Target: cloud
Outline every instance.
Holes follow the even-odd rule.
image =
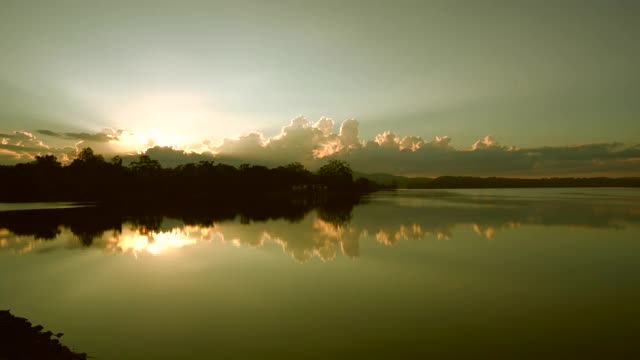
[[[39,147],[46,147],[42,141],[37,140],[36,136],[31,133],[21,130],[13,131],[13,133],[9,134],[0,133],[0,143],[7,145],[11,144],[19,146],[27,146],[31,145]]]
[[[65,135],[71,138],[86,141],[104,142],[108,142],[112,140],[117,140],[117,137],[113,137],[109,135],[102,133],[93,134],[83,133],[66,133]]]
[[[419,144],[411,149],[401,147],[399,142],[394,140],[391,147],[388,134],[381,145],[369,142],[365,148],[345,155],[338,154],[338,158],[348,161],[356,169],[368,172],[386,172],[398,174],[414,174],[431,176],[446,175],[509,176],[569,176],[578,175],[593,176],[597,175],[634,176],[640,175],[640,146],[624,147],[616,143],[606,144],[588,144],[576,146],[519,149],[500,145],[491,138],[486,138],[475,143],[471,150],[456,150],[447,143],[451,140],[441,138],[425,144]]]
[[[63,162],[72,160],[81,149],[89,147],[93,149],[96,153],[101,154],[108,158],[116,155],[125,156],[129,154],[136,154],[140,150],[144,151],[148,147],[155,145],[150,140],[129,132],[122,129],[104,128],[102,131],[94,133],[80,132],[57,132],[45,129],[35,131],[39,134],[49,138],[54,138],[50,143],[63,144],[63,147],[73,149],[72,154],[67,157],[62,159]],[[144,143],[145,148],[139,149],[140,143]],[[53,147],[51,153],[56,154]],[[64,153],[69,153],[68,149]]]
[[[218,152],[234,156],[234,155],[245,156],[251,156],[256,157],[263,151],[265,143],[263,135],[259,133],[253,132],[247,135],[239,137],[238,139],[224,139],[221,145],[216,149]]]
[[[487,135],[481,140],[476,141],[471,148],[473,150],[515,150],[515,147],[508,147],[500,145],[491,135]]]
[[[49,130],[40,129],[42,130],[37,130],[36,132],[40,134],[55,137],[64,137],[60,134]]]
[[[49,130],[38,130],[36,133],[52,137],[74,140],[74,144],[58,146],[49,145],[32,133],[20,130],[9,133],[0,133],[0,163],[5,164],[12,164],[31,161],[38,155],[53,155],[63,162],[70,162],[76,155],[80,149],[88,146],[92,147],[97,153],[106,154],[111,154],[116,150],[106,146],[103,137],[97,134],[73,133],[60,134]],[[100,133],[106,136],[110,136],[105,133]]]
[[[237,139],[225,139],[219,147],[212,147],[218,160],[232,162],[249,162],[266,165],[278,165],[296,160],[315,170],[329,159],[346,160],[357,171],[430,176],[450,175],[495,176],[640,176],[640,145],[628,146],[618,143],[585,144],[572,146],[521,148],[501,144],[491,134],[484,137],[465,149],[454,148],[450,136],[436,136],[431,140],[415,135],[400,136],[388,129],[369,141],[359,138],[359,122],[351,118],[342,122],[338,133],[334,133],[334,121],[324,117],[314,123],[302,117],[296,117],[275,136],[269,139],[258,133],[251,133]]]
[[[314,170],[332,159],[346,160],[356,171],[428,176],[452,175],[534,177],[545,176],[640,176],[640,145],[627,146],[616,142],[553,147],[547,146],[524,148],[502,144],[490,134],[465,147],[453,147],[453,139],[447,136],[436,136],[430,139],[416,134],[401,136],[389,129],[370,139],[360,139],[360,123],[354,119],[343,120],[336,132],[336,123],[333,119],[324,117],[315,122],[299,116],[294,118],[273,137],[267,137],[257,131],[235,138],[227,138],[217,145],[206,139],[199,143],[183,145],[179,148],[157,145],[152,139],[119,129],[108,128],[96,133],[57,132],[52,130],[37,130],[37,134],[52,139],[58,146],[43,142],[32,133],[21,131],[0,134],[0,163],[11,163],[28,161],[36,155],[46,153],[58,156],[63,162],[70,161],[80,148],[92,147],[95,152],[109,157],[117,154],[125,157],[125,163],[142,151],[168,166],[203,160],[209,160],[236,165],[244,163],[277,166],[296,161]]]
[[[145,154],[150,156],[150,157],[159,161],[163,166],[174,167],[181,164],[190,163],[196,163],[200,161],[211,161],[215,160],[213,153],[206,153],[187,152],[183,150],[174,149],[170,147],[155,146],[146,150]],[[123,158],[123,162],[126,166],[133,161],[137,160],[138,156],[136,155],[130,155]]]
[[[221,145],[214,149],[219,158],[231,161],[240,158],[250,162],[258,162],[268,165],[277,165],[293,161],[297,161],[309,166],[314,166],[317,159],[362,146],[358,134],[358,123],[354,120],[346,120],[342,123],[339,134],[332,132],[335,124],[333,119],[323,117],[316,122],[311,122],[302,116],[298,116],[290,121],[290,123],[282,128],[279,134],[271,138],[265,138],[262,134],[253,132],[235,139],[224,139]]]
[[[33,134],[22,130],[18,130],[11,133],[0,133],[0,161],[3,163],[7,163],[11,164],[33,160],[34,156],[42,153],[46,153],[50,151],[50,147],[46,145]]]
[[[43,129],[37,130],[37,133],[48,136],[64,139],[87,141],[96,142],[100,142],[119,141],[118,136],[123,133],[123,129],[117,129],[105,128],[102,132],[94,133],[87,133],[83,132],[79,133],[70,132],[64,133],[59,133],[49,130]]]

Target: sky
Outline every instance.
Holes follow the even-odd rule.
[[[0,1],[0,165],[28,161],[38,154],[51,153],[68,162],[80,148],[88,146],[106,155],[139,153],[155,146],[171,147],[155,153],[193,159],[195,152],[230,161],[275,164],[297,160],[312,168],[332,157],[349,161],[356,170],[412,175],[441,175],[446,174],[524,176],[582,175],[640,176],[640,21],[640,3],[632,0],[532,1],[509,0],[445,1],[166,1]]]

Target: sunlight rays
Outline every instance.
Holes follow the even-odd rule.
[[[215,114],[211,110],[209,105],[201,96],[178,94],[165,94],[159,95],[145,96],[135,99],[123,105],[112,113],[111,118],[115,123],[124,125],[133,131],[123,138],[126,143],[136,146],[139,152],[153,146],[168,146],[178,149],[184,149],[193,141],[190,137],[180,133],[175,129],[186,129],[205,122],[215,124]]]

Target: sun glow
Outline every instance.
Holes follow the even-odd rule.
[[[158,255],[173,249],[183,248],[183,247],[196,244],[199,238],[192,235],[192,230],[199,230],[188,227],[183,228],[175,228],[168,231],[150,232],[145,234],[137,230],[129,233],[125,233],[119,236],[111,238],[108,247],[121,252],[131,252],[135,254],[142,252],[147,252],[153,255]]]
[[[189,95],[162,95],[158,96],[149,96],[138,99],[122,106],[120,110],[114,113],[112,117],[114,122],[131,131],[124,134],[119,138],[123,145],[135,147],[139,152],[153,146],[168,146],[178,149],[187,149],[193,141],[192,137],[185,135],[190,129],[197,129],[199,124],[210,123],[216,117],[206,102],[200,97]]]

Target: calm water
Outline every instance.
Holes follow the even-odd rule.
[[[281,215],[196,217],[130,216],[117,217],[94,208],[0,212],[0,305],[49,329],[64,332],[63,343],[101,359],[262,358],[412,358],[432,355],[436,358],[485,357],[617,358],[640,354],[637,345],[640,335],[640,190],[623,189],[496,190],[409,190],[371,195],[367,202],[348,209],[323,208]]]

